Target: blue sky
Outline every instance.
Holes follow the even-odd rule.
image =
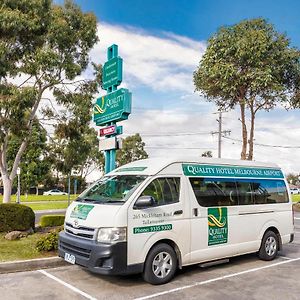
[[[292,45],[300,46],[300,33],[299,35],[300,21],[299,15],[300,7],[300,2],[296,0],[256,0],[246,1],[215,0],[211,1],[207,0],[132,0],[75,0],[85,11],[93,11],[97,16],[100,21],[122,25],[131,25],[135,27],[139,27],[157,34],[162,31],[169,31],[198,40],[206,40],[220,27],[226,25],[231,25],[245,19],[250,18],[261,17],[265,18],[275,26],[278,31],[285,33],[291,38]]]
[[[215,0],[211,1],[147,0],[76,0],[83,10],[95,12],[98,19],[98,33],[100,41],[91,52],[91,59],[97,63],[105,63],[107,47],[114,43],[119,44],[119,55],[124,59],[124,79],[122,85],[133,92],[133,110],[128,121],[121,122],[124,128],[124,136],[139,132],[146,144],[146,149],[150,156],[183,155],[200,156],[205,150],[212,150],[215,158],[217,154],[217,136],[210,133],[218,128],[216,112],[217,108],[194,92],[192,76],[206,48],[207,41],[222,25],[232,25],[244,19],[259,17],[266,18],[279,32],[286,33],[291,40],[291,45],[300,48],[300,1],[256,1],[227,1]],[[300,115],[299,110],[287,111],[280,107],[268,113],[260,111],[257,116],[255,143],[273,146],[300,146],[300,127],[297,126]],[[300,151],[294,149],[256,145],[255,150],[255,160],[277,162],[288,172],[300,172]],[[223,128],[231,130],[231,135],[222,141],[222,158],[239,158],[241,149],[241,129],[238,109],[223,114]]]

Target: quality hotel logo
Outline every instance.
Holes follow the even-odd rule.
[[[218,244],[227,243],[228,235],[228,222],[227,211],[227,207],[219,207],[215,208],[208,208],[208,245],[214,245]]]
[[[95,104],[94,109],[94,114],[101,114],[105,113],[106,109],[105,103],[105,99],[103,95],[101,98],[101,104],[99,105],[100,104]]]

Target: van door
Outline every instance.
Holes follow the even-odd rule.
[[[232,218],[235,218],[236,210],[234,206],[237,202],[236,188],[225,181],[220,179],[201,178],[195,177],[189,179],[189,187],[191,203],[191,261],[194,263],[217,259],[235,254],[235,249],[231,242],[232,238],[235,234],[232,222],[231,223]]]
[[[144,263],[148,252],[153,245],[157,242],[164,239],[168,239],[174,242],[178,246],[183,261],[187,261],[189,258],[190,247],[189,243],[190,239],[190,225],[188,217],[189,208],[187,206],[184,184],[182,176],[155,176],[140,194],[135,202],[130,205],[128,211],[128,265],[133,264]],[[153,205],[142,207],[136,207],[135,204],[141,196],[151,196],[154,201]]]

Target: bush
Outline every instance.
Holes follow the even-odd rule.
[[[35,227],[35,215],[33,211],[30,207],[24,205],[12,203],[6,203],[4,204],[0,204],[0,232],[5,232],[17,230],[21,230],[21,231],[30,229]]]
[[[47,234],[39,239],[36,244],[36,249],[41,252],[42,251],[48,251],[57,250],[58,248],[58,239],[59,231],[54,231]]]
[[[60,226],[64,224],[65,215],[43,215],[40,220],[40,226],[43,227],[47,227]]]

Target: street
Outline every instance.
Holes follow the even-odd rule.
[[[295,213],[295,239],[293,243],[285,245],[275,260],[268,262],[259,260],[255,254],[246,255],[230,259],[229,263],[203,268],[197,265],[185,268],[178,272],[174,280],[167,284],[159,286],[150,285],[144,282],[140,275],[118,277],[95,275],[77,266],[71,266],[50,269],[0,275],[0,291],[2,300],[17,299],[138,299],[183,299],[266,299],[299,299],[300,289],[299,285],[300,263],[300,213]]]

